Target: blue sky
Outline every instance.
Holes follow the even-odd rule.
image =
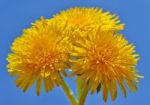
[[[109,97],[107,104],[103,102],[101,94],[88,95],[85,105],[150,105],[149,96],[150,98],[150,82],[149,84],[150,78],[150,46],[147,44],[150,44],[150,0],[0,0],[0,40],[1,38],[0,45],[0,105],[70,105],[69,101],[66,98],[61,88],[55,88],[53,92],[45,93],[42,89],[42,93],[40,96],[36,96],[35,92],[35,88],[34,86],[25,93],[24,93],[19,89],[15,86],[14,81],[15,78],[10,77],[7,71],[6,65],[7,65],[6,59],[7,55],[10,51],[10,46],[14,39],[21,34],[22,30],[29,27],[31,23],[40,18],[40,16],[44,16],[45,18],[49,18],[60,11],[72,7],[76,6],[85,7],[97,7],[102,8],[106,11],[110,11],[120,16],[121,22],[125,24],[125,30],[122,32],[127,39],[136,46],[137,53],[139,53],[141,58],[137,66],[137,68],[141,74],[145,76],[145,78],[140,80],[139,86],[139,90],[135,93],[128,91],[128,97],[125,99],[119,90],[118,99],[114,102],[112,102]],[[67,80],[72,89],[75,91],[74,79],[70,79],[72,80]]]

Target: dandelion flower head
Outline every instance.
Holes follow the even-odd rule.
[[[97,29],[94,33],[89,33],[88,37],[81,40],[76,41],[73,45],[74,45],[74,49],[72,51],[72,55],[76,58],[72,60],[73,64],[72,68],[73,72],[71,76],[77,75],[83,82],[82,86],[88,86],[91,93],[94,93],[95,91],[99,92],[101,89],[103,93],[103,100],[106,101],[107,99],[108,93],[110,93],[112,100],[115,100],[117,96],[117,85],[120,87],[125,97],[126,97],[126,88],[129,87],[132,91],[136,91],[137,89],[136,83],[138,82],[138,78],[142,77],[141,76],[137,74],[137,70],[135,68],[139,58],[137,53],[136,55],[135,51],[134,46],[131,44],[120,34],[115,33],[111,32],[101,31],[101,29]]]
[[[71,25],[80,31],[83,32],[87,33],[88,31],[92,31],[95,27],[99,27],[102,29],[100,30],[110,31],[114,31],[114,32],[122,30],[124,27],[124,25],[122,24],[120,24],[120,22],[117,16],[113,14],[110,14],[110,12],[103,12],[102,9],[94,8],[75,7],[73,8],[71,8],[65,11],[60,12],[60,13],[55,15],[54,18],[61,21],[64,21]]]
[[[67,43],[66,39],[67,39],[64,35],[64,34],[63,30],[67,30],[66,26],[60,28],[61,24],[58,25],[56,22],[50,22],[50,20],[47,20],[43,18],[42,18],[34,23],[33,23],[32,27],[23,31],[23,34],[14,41],[11,48],[12,52],[12,53],[9,54],[7,59],[9,63],[7,66],[10,74],[17,77],[15,83],[16,81],[16,85],[24,91],[31,87],[34,82],[36,82],[36,92],[38,96],[40,93],[41,86],[42,82],[44,83],[45,91],[47,92],[51,90],[52,90],[55,85],[59,85],[60,73],[66,74],[65,73],[65,69],[69,67],[69,60],[70,56],[68,52],[68,49],[66,45]]]

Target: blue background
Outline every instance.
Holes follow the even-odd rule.
[[[150,0],[0,0],[0,105],[70,105],[69,101],[66,98],[61,88],[55,88],[53,92],[45,93],[43,89],[40,96],[36,96],[35,91],[35,85],[25,93],[24,93],[19,89],[15,86],[14,81],[15,78],[10,77],[7,71],[6,67],[7,63],[5,59],[6,59],[7,55],[10,51],[10,46],[14,39],[21,34],[22,30],[29,27],[31,23],[38,19],[42,16],[48,18],[62,10],[67,9],[71,7],[77,6],[94,7],[98,7],[102,8],[106,11],[110,11],[119,15],[122,23],[125,23],[125,30],[122,32],[127,39],[132,43],[137,46],[136,49],[140,55],[141,59],[137,67],[141,74],[145,76],[145,78],[140,80],[139,86],[139,90],[135,93],[131,93],[131,91],[128,91],[128,96],[125,100],[120,90],[119,92],[117,100],[114,102],[111,101],[109,96],[108,102],[106,103],[103,102],[101,94],[88,95],[85,105],[150,105],[149,96],[150,98],[150,67],[149,69],[150,63],[150,45],[148,45],[150,42]],[[72,80],[67,80],[72,89],[75,91],[74,79],[70,79]]]

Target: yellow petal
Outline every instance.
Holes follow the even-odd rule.
[[[107,100],[108,94],[108,90],[106,86],[107,85],[103,85],[103,99],[106,103]]]
[[[38,96],[40,95],[41,85],[42,81],[41,77],[38,77],[37,81],[36,82],[36,92]]]
[[[126,80],[126,82],[132,91],[135,92],[137,91],[137,87],[132,81],[128,80]]]

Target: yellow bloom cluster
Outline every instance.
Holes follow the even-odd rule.
[[[120,87],[125,97],[126,95],[126,87],[129,86],[133,92],[137,90],[136,84],[140,77],[135,69],[135,67],[139,58],[137,53],[135,54],[134,46],[127,41],[118,31],[123,30],[124,25],[120,23],[117,16],[113,15],[108,12],[104,12],[100,9],[96,8],[81,8],[75,7],[61,12],[53,17],[52,19],[46,19],[42,18],[34,23],[29,29],[25,29],[22,35],[15,40],[11,48],[12,52],[9,54],[7,59],[9,63],[8,66],[10,74],[17,77],[16,81],[16,85],[24,91],[26,91],[36,80],[36,87],[37,95],[39,95],[42,81],[44,82],[46,92],[53,89],[55,85],[60,85],[61,72],[66,75],[65,69],[71,69],[73,73],[69,76],[77,76],[82,82],[83,87],[87,87],[91,93],[102,90],[104,102],[106,100],[109,92],[113,100],[115,100],[117,96],[117,85]]]

